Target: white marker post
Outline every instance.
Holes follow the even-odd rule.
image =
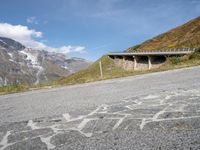
[[[100,74],[101,78],[103,78],[102,65],[101,60],[99,63],[100,70]]]

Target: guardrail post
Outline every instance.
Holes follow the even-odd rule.
[[[100,60],[99,64],[100,70],[100,75],[102,79],[103,77],[102,64]]]

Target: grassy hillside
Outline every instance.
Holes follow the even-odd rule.
[[[200,17],[198,17],[186,23],[167,32],[157,36],[141,44],[133,46],[133,47],[128,49],[129,52],[137,49],[150,50],[158,50],[172,48],[182,48],[186,47],[195,48],[200,47]],[[118,77],[124,76],[145,73],[150,71],[126,71],[121,68],[116,67],[114,64],[113,60],[106,56],[104,56],[98,60],[91,66],[87,69],[81,71],[71,75],[56,82],[56,84],[66,84],[81,83],[98,80],[101,80],[100,76],[99,67],[99,61],[102,61],[104,75],[103,79],[113,78]],[[183,67],[195,65],[199,64],[199,53],[200,52],[185,56],[181,58],[172,57],[174,58],[168,58],[166,63],[165,64],[165,65],[160,68],[151,71],[155,71],[171,69],[178,67]]]
[[[138,49],[149,50],[159,50],[173,48],[193,48],[200,47],[200,16],[186,23],[167,32],[159,35],[138,45],[132,47],[127,50],[130,52]]]
[[[116,66],[115,65],[112,59],[107,56],[104,56],[101,58],[88,68],[84,70],[82,70],[78,72],[55,82],[54,83],[55,85],[72,84],[79,83],[83,83],[100,80],[105,79],[109,79],[114,78],[127,76],[132,75],[142,74],[152,72],[161,71],[179,68],[187,67],[191,66],[200,65],[200,49],[195,52],[191,54],[186,55],[182,57],[168,57],[167,60],[164,65],[163,65],[158,68],[150,70],[143,70],[133,71],[135,70],[129,71],[123,70],[123,69]],[[102,63],[103,73],[103,78],[100,77],[99,61],[103,62]]]
[[[81,83],[93,81],[105,79],[112,77],[122,76],[127,73],[126,71],[119,67],[115,66],[113,60],[107,56],[104,56],[98,60],[88,68],[80,71],[60,80],[54,83],[57,84],[61,84],[66,83],[68,84]],[[100,61],[102,62],[103,78],[101,78],[100,73],[99,63]]]

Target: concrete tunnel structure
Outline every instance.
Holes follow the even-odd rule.
[[[121,67],[126,70],[143,70],[148,69],[157,68],[163,64],[166,60],[167,57],[176,56],[182,56],[193,52],[197,49],[193,48],[184,48],[180,49],[171,49],[167,50],[145,51],[137,51],[129,53],[127,52],[117,52],[109,53],[106,55],[113,59],[115,64],[120,67]]]

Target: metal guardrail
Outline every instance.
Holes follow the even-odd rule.
[[[110,52],[110,54],[113,53],[160,53],[175,52],[193,52],[197,50],[197,48],[177,48],[179,49],[174,48],[172,49],[158,50],[144,50],[138,49],[134,51],[130,52]]]
[[[193,52],[197,50],[197,48],[177,48],[179,49],[175,48],[170,48],[172,49],[160,50],[147,50],[149,51],[145,50],[137,49],[137,50],[130,52],[111,52],[108,54],[123,53],[136,53],[134,54],[141,53],[139,54],[143,53],[146,54],[144,53],[149,53],[147,54],[152,53],[163,53],[178,52],[176,53],[181,52],[179,53],[183,52],[187,52],[185,53],[189,52]]]
[[[158,50],[149,50],[151,51],[138,50],[134,51],[134,53],[138,53],[136,52],[140,53],[144,52],[142,53],[148,53],[153,52],[151,53],[160,52],[193,52],[197,49],[195,48],[185,48],[179,49],[181,48],[177,49],[173,48],[175,49]]]

